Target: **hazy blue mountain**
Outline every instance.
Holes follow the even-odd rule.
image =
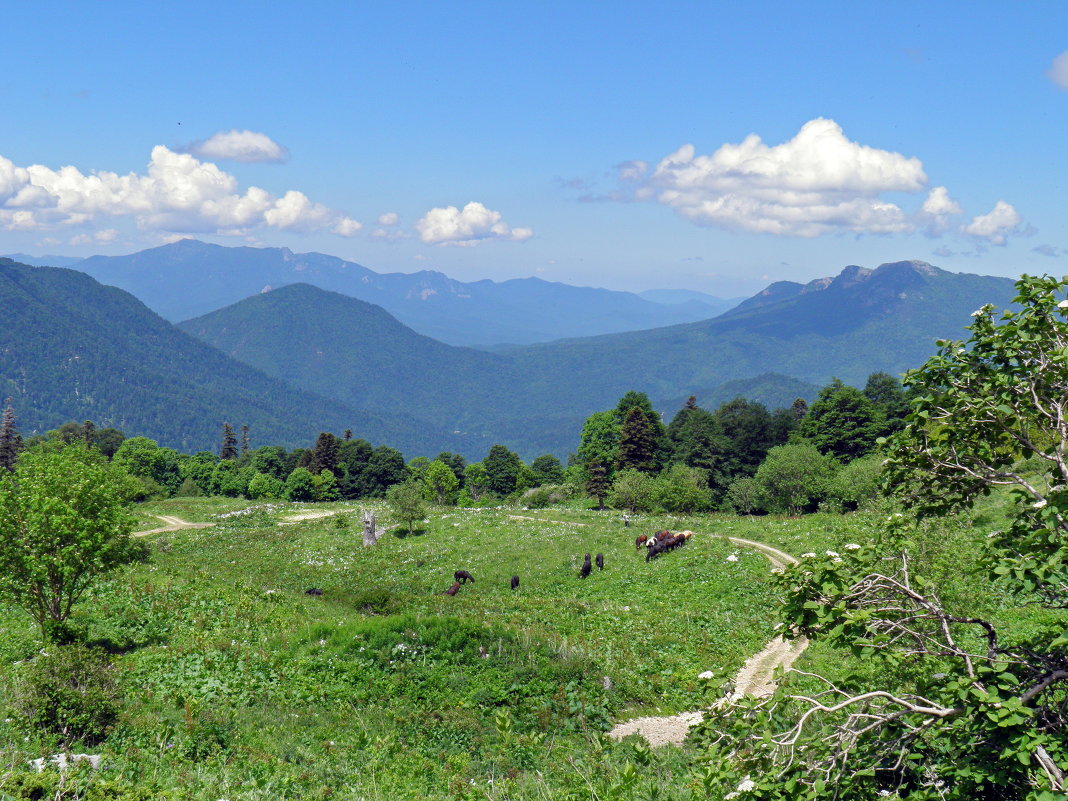
[[[433,271],[379,274],[357,263],[318,253],[296,254],[285,248],[224,247],[190,239],[120,257],[93,256],[79,263],[78,268],[104,283],[127,289],[168,320],[177,321],[202,315],[264,290],[302,282],[379,305],[417,332],[454,345],[525,344],[562,338],[651,328],[713,317],[718,311],[698,302],[664,304],[651,302],[631,293],[568,285],[534,278],[464,283]]]
[[[732,298],[722,298],[695,290],[679,289],[652,289],[636,293],[640,297],[651,302],[670,305],[700,304],[708,309],[708,317],[717,316],[733,308],[746,299],[742,297]]]
[[[340,402],[316,396],[261,373],[173,327],[127,292],[100,284],[83,273],[68,269],[29,266],[0,258],[0,304],[5,310],[5,324],[0,330],[0,397],[12,397],[23,435],[47,430],[67,421],[91,419],[99,426],[114,426],[183,450],[216,449],[223,421],[250,427],[253,444],[311,445],[319,431],[352,429],[359,436],[407,450],[410,455],[453,446],[455,439],[394,409],[384,416],[355,410]]]
[[[74,257],[47,255],[36,257],[20,253],[12,254],[0,254],[0,258],[7,258],[20,263],[32,266],[70,267],[82,261],[83,257]]]
[[[548,450],[562,455],[575,447],[582,420],[593,411],[611,407],[629,388],[647,392],[669,416],[693,393],[708,408],[742,394],[773,406],[787,405],[798,396],[808,399],[833,376],[860,386],[872,371],[899,373],[918,365],[934,352],[936,338],[962,336],[971,311],[983,303],[1008,304],[1015,293],[1010,279],[948,273],[921,262],[897,262],[871,270],[849,266],[836,277],[813,282],[772,302],[764,302],[699,323],[519,347],[495,354],[444,345],[413,333],[379,308],[309,286],[296,286],[259,295],[181,326],[239,359],[298,386],[383,415],[400,409],[430,424],[448,427],[473,447],[499,441],[529,457]]]

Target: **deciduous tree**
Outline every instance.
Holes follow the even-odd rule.
[[[44,634],[62,639],[63,625],[75,605],[98,578],[114,568],[135,559],[141,550],[128,538],[134,522],[123,503],[120,477],[99,454],[78,443],[59,449],[43,448],[25,452],[13,472],[0,477],[0,596],[29,612]]]

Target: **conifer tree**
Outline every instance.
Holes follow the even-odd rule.
[[[607,470],[604,464],[598,460],[593,460],[587,464],[588,479],[586,483],[586,490],[588,494],[596,499],[598,503],[598,509],[603,511],[605,498],[611,490],[612,486]]]
[[[86,420],[83,425],[83,435],[86,445],[91,448],[96,446],[95,439],[96,431],[95,424],[90,420]]]
[[[16,426],[16,420],[11,398],[7,398],[5,405],[2,421],[0,425],[0,466],[9,470],[13,470],[19,454],[23,449],[23,442]]]
[[[220,451],[220,460],[232,460],[237,458],[238,454],[238,441],[232,426],[227,422],[223,424],[223,432],[222,445]]]
[[[634,406],[627,412],[622,428],[618,452],[615,465],[617,470],[634,469],[647,473],[655,472],[657,465],[657,445],[654,432],[647,416],[640,407]]]
[[[797,397],[790,406],[790,410],[796,421],[802,420],[808,414],[808,404],[802,397]]]
[[[338,472],[339,444],[337,439],[332,433],[322,432],[318,437],[312,453],[309,469],[314,476],[327,469],[336,476]]]
[[[346,429],[343,433],[343,437],[344,441],[349,442],[353,437],[353,433],[351,429]]]
[[[241,433],[240,450],[242,454],[246,453],[250,450],[249,427],[247,424],[241,426]]]

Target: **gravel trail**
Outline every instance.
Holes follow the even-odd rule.
[[[804,637],[788,641],[779,636],[772,640],[759,652],[748,659],[736,675],[734,683],[735,690],[728,700],[733,701],[745,696],[763,697],[772,693],[775,689],[774,674],[777,668],[789,668],[803,652],[809,643]],[[664,745],[681,745],[687,735],[689,728],[703,720],[703,713],[698,710],[670,716],[642,717],[619,723],[607,734],[617,740],[630,734],[639,733],[654,747]],[[774,568],[784,568],[798,562],[795,557],[770,545],[746,539],[728,536],[722,538],[736,545],[756,550],[766,557]]]
[[[201,529],[213,526],[215,524],[210,522],[204,523],[195,523],[186,521],[176,516],[162,515],[153,515],[168,525],[148,530],[134,532],[129,536],[136,537],[141,537],[163,533],[189,529]]]

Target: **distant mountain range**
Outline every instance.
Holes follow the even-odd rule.
[[[949,273],[922,262],[896,262],[871,270],[849,266],[836,277],[784,292],[777,300],[761,296],[741,310],[698,323],[520,347],[494,354],[447,346],[420,337],[368,304],[309,286],[290,287],[244,301],[180,325],[183,329],[258,369],[324,396],[376,412],[400,408],[421,419],[479,439],[499,441],[528,455],[545,450],[559,453],[573,447],[581,421],[592,411],[611,407],[627,389],[645,391],[668,416],[690,393],[709,406],[727,399],[726,393],[758,393],[780,406],[800,395],[809,399],[833,376],[859,385],[875,370],[900,373],[931,356],[936,338],[960,336],[972,310],[983,303],[1007,304],[1014,294],[1011,280]]]
[[[285,248],[222,247],[193,240],[185,240],[121,257],[93,256],[77,263],[77,268],[104,283],[128,290],[168,320],[178,321],[204,314],[257,293],[301,282],[379,305],[415,331],[449,344],[475,346],[534,343],[564,338],[645,329],[710,318],[728,309],[732,302],[695,292],[676,293],[667,289],[669,300],[656,300],[631,293],[569,285],[532,278],[496,282],[489,280],[464,283],[434,271],[380,274],[354,262],[316,253],[297,254]]]
[[[498,441],[528,458],[550,451],[562,456],[575,447],[583,419],[595,410],[610,408],[627,389],[645,391],[667,418],[692,394],[707,408],[740,395],[781,407],[800,396],[810,400],[832,376],[860,385],[873,370],[900,373],[923,362],[934,350],[934,339],[961,337],[971,311],[986,302],[1007,306],[1015,293],[1010,279],[950,273],[922,262],[894,262],[872,270],[850,265],[837,276],[805,284],[778,283],[719,317],[689,324],[514,347],[494,353],[444,343],[412,330],[380,306],[304,283],[282,286],[172,326],[130,295],[72,270],[29,267],[0,259],[0,301],[9,312],[0,342],[0,389],[13,397],[25,430],[46,428],[74,418],[115,425],[187,450],[214,446],[222,421],[250,425],[255,443],[308,444],[319,430],[344,431],[403,449],[408,458],[451,449],[477,459]],[[192,261],[186,275],[200,275]]]

